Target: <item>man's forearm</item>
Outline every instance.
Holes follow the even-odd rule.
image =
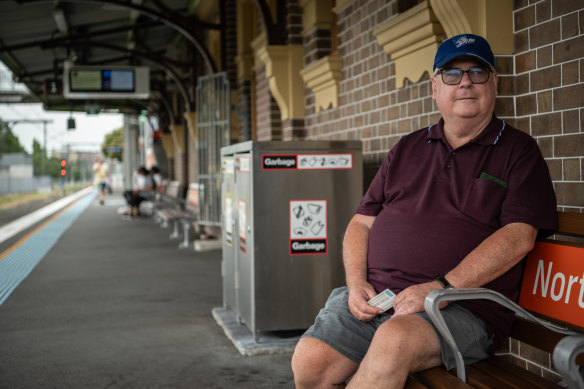
[[[349,224],[346,231],[343,242],[343,259],[346,275],[347,286],[351,286],[353,283],[366,281],[367,277],[367,258],[369,238],[369,233],[375,217],[356,214]]]
[[[506,272],[521,260],[532,249],[538,230],[529,225],[521,223],[513,223],[498,230],[486,239],[470,253],[466,256],[460,264],[446,274],[447,279],[455,288],[470,288],[483,286]],[[432,281],[426,283],[410,286],[398,294],[394,301],[395,315],[410,314],[423,311],[425,298],[432,290],[442,288],[438,281]]]
[[[527,224],[521,223],[512,223],[498,230],[486,239],[470,253],[468,254],[460,264],[449,272],[446,277],[453,286],[460,288],[480,287],[495,279],[505,273],[520,261],[533,247],[537,234],[537,229]]]

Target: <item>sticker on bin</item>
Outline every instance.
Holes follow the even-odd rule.
[[[294,255],[303,254],[327,254],[327,200],[320,199],[318,200],[289,200],[290,229],[290,254]]]
[[[368,301],[368,304],[374,307],[381,308],[384,312],[388,310],[393,307],[393,303],[395,296],[393,292],[387,289],[382,292]]]
[[[298,169],[302,169],[306,170],[311,169],[352,169],[352,154],[302,154],[298,156]]]
[[[262,170],[312,170],[325,169],[329,170],[338,169],[353,169],[353,157],[352,153],[337,154],[262,154]]]

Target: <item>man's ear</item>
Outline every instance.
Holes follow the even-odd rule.
[[[493,76],[495,84],[495,96],[498,96],[498,77],[497,73],[493,73]]]
[[[435,99],[436,99],[435,92],[436,94],[435,88],[436,90],[436,78],[434,75],[432,78],[431,76],[432,88],[432,98]]]

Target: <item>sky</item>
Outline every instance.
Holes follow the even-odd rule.
[[[52,123],[46,123],[46,149],[49,156],[54,152],[66,151],[68,147],[72,151],[86,151],[91,152],[100,150],[101,145],[105,139],[105,135],[123,126],[123,114],[107,114],[89,115],[85,113],[75,112],[71,113],[67,112],[45,111],[40,103],[38,104],[0,104],[0,118],[5,121],[28,119],[33,120],[52,120]],[[32,153],[33,140],[36,139],[42,146],[44,141],[44,124],[39,122],[34,124],[20,123],[10,125],[12,132],[18,139],[27,152]],[[74,117],[76,124],[76,130],[67,130],[67,121],[70,116]],[[10,72],[7,68],[0,62],[0,72]]]
[[[54,152],[66,151],[68,147],[73,151],[99,151],[106,134],[123,126],[123,114],[108,114],[90,115],[83,113],[73,112],[72,116],[76,123],[76,129],[67,131],[67,120],[72,115],[68,112],[45,111],[41,104],[0,104],[0,118],[5,121],[28,119],[37,120],[52,120],[52,123],[46,123],[46,149],[49,156]],[[12,132],[18,139],[27,152],[32,153],[33,140],[36,139],[42,146],[44,141],[44,124],[39,122],[31,124],[25,123],[10,124]]]

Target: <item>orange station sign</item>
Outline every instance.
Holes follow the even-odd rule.
[[[584,328],[584,248],[567,246],[542,242],[538,242],[535,247],[528,255],[519,302],[521,306],[529,310],[579,326]]]

